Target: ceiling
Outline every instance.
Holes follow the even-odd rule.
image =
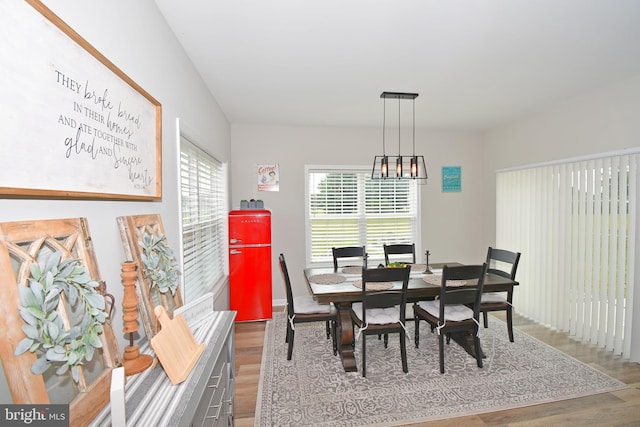
[[[567,99],[640,74],[640,0],[183,0],[154,0],[231,123],[315,126],[381,126],[383,114],[382,91],[420,93],[415,101],[416,127],[450,130],[481,130],[500,125]]]

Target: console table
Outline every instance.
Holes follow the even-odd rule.
[[[179,384],[173,385],[160,365],[127,378],[125,389],[126,422],[129,427],[165,426],[169,427],[186,426],[233,426],[233,404],[235,375],[234,364],[234,343],[233,334],[235,311],[218,311],[193,326],[193,333],[197,342],[206,344],[206,348],[187,379]],[[108,403],[90,425],[96,427],[105,427],[111,425],[110,405]],[[145,339],[140,345],[140,351],[149,354],[153,353]]]

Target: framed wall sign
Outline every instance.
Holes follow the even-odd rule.
[[[267,165],[257,165],[258,191],[279,191],[279,164],[269,164]]]
[[[442,166],[442,192],[461,192],[461,166]]]
[[[161,199],[161,105],[50,10],[37,0],[0,2],[0,68],[3,74],[0,84],[0,126],[4,139],[0,147],[0,195],[20,197],[39,196],[64,198]]]

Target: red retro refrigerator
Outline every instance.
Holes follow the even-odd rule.
[[[248,321],[272,319],[272,271],[271,248],[271,213],[267,210],[234,210],[229,213],[229,261],[230,283],[230,309],[237,311],[236,321]]]

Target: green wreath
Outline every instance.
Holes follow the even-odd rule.
[[[151,286],[156,287],[163,295],[169,291],[174,295],[178,286],[180,273],[173,252],[167,244],[164,235],[155,236],[145,232],[142,237],[142,241],[138,242],[142,250],[141,258],[145,275],[152,281]]]
[[[21,327],[26,337],[18,343],[13,355],[17,356],[26,352],[39,353],[39,357],[31,366],[32,374],[40,375],[54,365],[59,365],[55,374],[62,375],[70,369],[75,382],[79,381],[79,365],[92,360],[96,348],[102,348],[102,343],[99,336],[103,331],[102,324],[106,321],[105,302],[104,296],[97,291],[99,283],[91,279],[86,269],[81,265],[79,259],[71,259],[61,260],[61,253],[55,252],[30,265],[29,286],[18,285],[22,306],[18,307],[20,316],[26,323]],[[71,315],[82,319],[66,331],[62,318],[58,313],[57,309],[63,292],[71,309]]]

